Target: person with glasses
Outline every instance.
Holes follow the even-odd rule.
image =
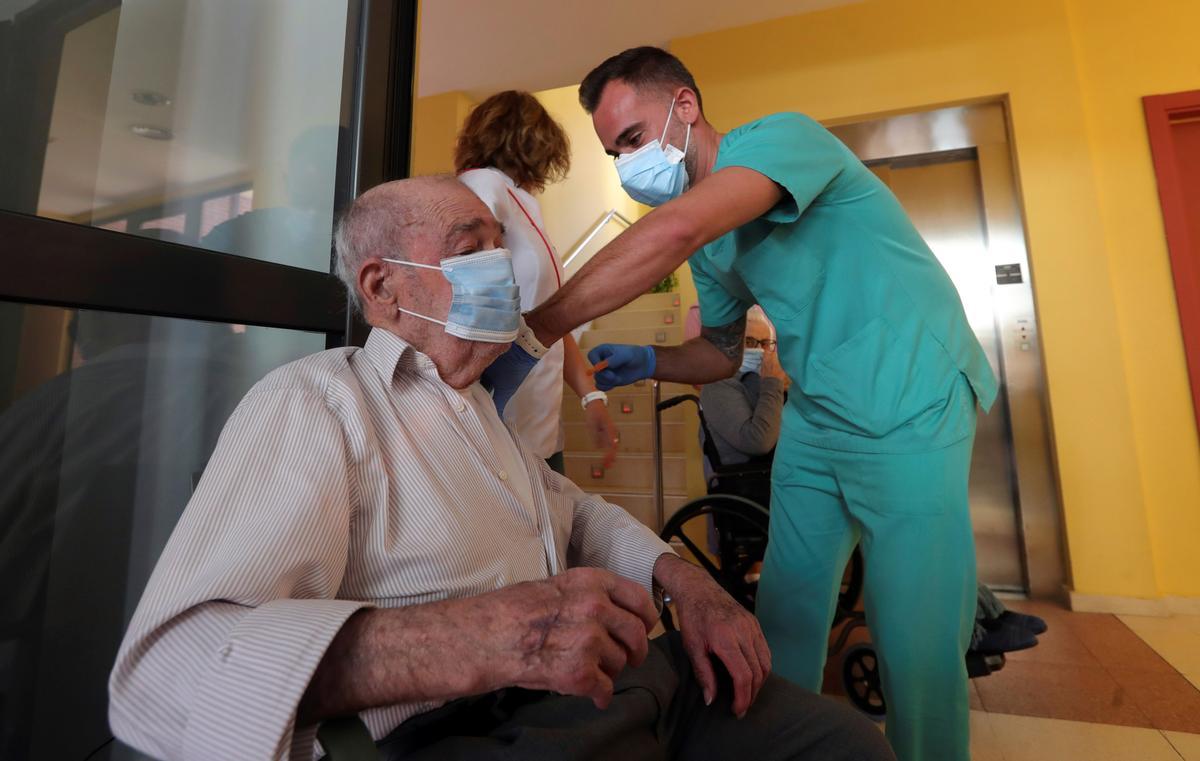
[[[723,465],[741,464],[772,452],[778,442],[783,408],[788,380],[779,363],[773,329],[760,307],[755,306],[748,314],[741,367],[733,377],[701,386],[700,396],[706,422]]]

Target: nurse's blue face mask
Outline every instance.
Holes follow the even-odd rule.
[[[615,163],[623,189],[636,201],[651,206],[659,206],[680,195],[686,189],[689,180],[683,161],[690,142],[690,123],[687,127],[685,145],[682,151],[670,144],[663,144],[673,114],[675,99],[673,98],[660,141],[652,141],[632,152],[620,155]]]
[[[445,321],[398,307],[398,311],[445,326],[447,333],[466,340],[493,343],[509,343],[517,337],[520,325],[520,306],[519,287],[515,282],[510,251],[501,247],[481,252],[442,259],[439,266],[430,265],[383,257],[384,261],[401,265],[440,270],[452,285],[452,298],[449,312]]]

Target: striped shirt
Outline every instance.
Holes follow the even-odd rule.
[[[503,426],[487,393],[477,384],[460,391],[442,383],[431,360],[388,331],[375,328],[363,349],[343,348],[315,354],[271,372],[248,393],[228,421],[203,476],[156,566],[121,646],[110,682],[110,723],[119,739],[154,756],[173,759],[310,758],[319,752],[313,727],[295,727],[296,708],[328,645],[348,617],[364,607],[397,607],[480,594],[522,581],[542,579],[573,566],[605,567],[651,590],[653,563],[670,548],[621,508],[585,493],[550,469]],[[381,707],[362,715],[377,740],[407,718],[437,706],[436,702]]]

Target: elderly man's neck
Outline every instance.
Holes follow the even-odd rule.
[[[478,366],[473,360],[480,356],[487,356],[493,359],[507,349],[507,344],[495,344],[467,341],[445,333],[441,326],[411,317],[392,319],[369,314],[366,321],[375,329],[386,330],[402,339],[414,349],[428,357],[434,364],[442,381],[456,389],[467,388],[478,380],[480,374],[471,372],[470,368]]]

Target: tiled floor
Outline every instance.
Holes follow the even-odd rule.
[[[1157,618],[1071,612],[1048,602],[1010,602],[1009,607],[1044,617],[1050,626],[1035,648],[1010,654],[1004,669],[971,682],[972,756],[977,761],[1181,761],[1200,761],[1200,616]],[[827,672],[826,691],[840,692],[839,662],[834,657]]]

